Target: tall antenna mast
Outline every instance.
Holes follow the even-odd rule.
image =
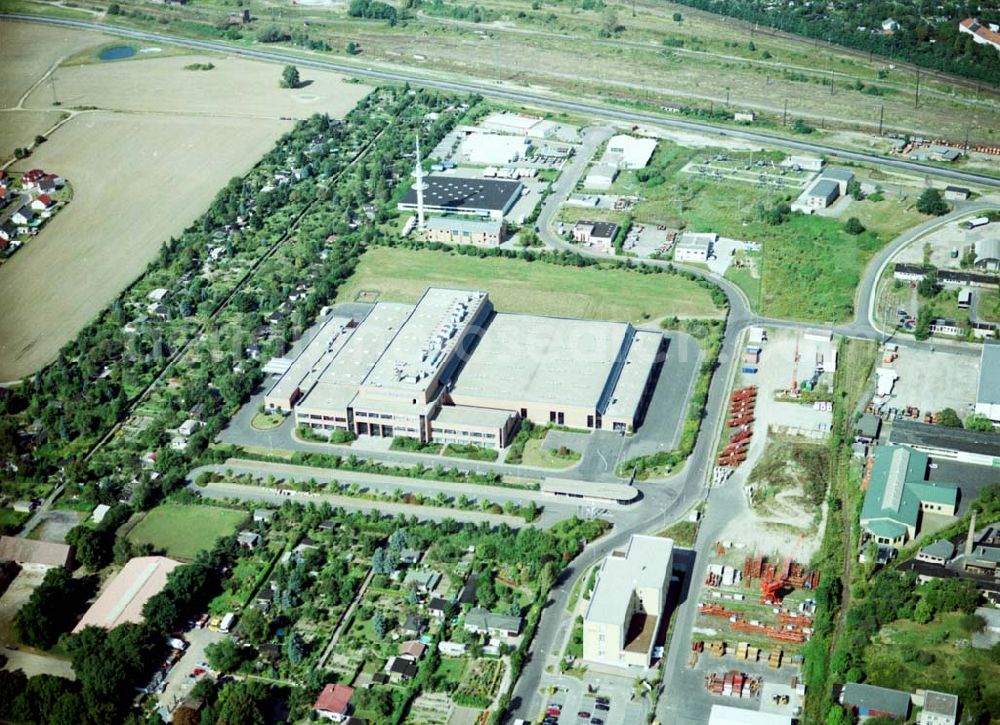
[[[425,222],[423,196],[425,188],[421,159],[419,139],[419,135],[416,136],[416,167],[414,173],[416,179],[415,186],[417,197],[417,226],[419,231],[425,231]]]

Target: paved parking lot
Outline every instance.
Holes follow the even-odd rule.
[[[607,725],[628,725],[645,722],[648,709],[648,700],[644,697],[638,700],[633,700],[635,678],[630,676],[587,672],[582,679],[562,675],[558,676],[546,675],[543,679],[543,692],[554,686],[555,691],[544,700],[541,716],[549,704],[559,705],[562,714],[558,718],[559,725],[582,725],[597,718]],[[606,697],[609,701],[607,710],[598,710],[597,697]],[[578,717],[581,712],[590,714],[585,718]]]
[[[890,365],[882,365],[896,370],[898,376],[889,405],[897,408],[912,406],[919,408],[921,416],[928,412],[937,412],[948,407],[953,408],[964,420],[974,406],[979,374],[980,357],[954,354],[940,350],[900,348],[896,361]]]
[[[200,677],[195,677],[191,675],[196,666],[206,662],[205,649],[208,645],[221,640],[228,635],[206,629],[194,629],[185,634],[184,638],[188,643],[188,648],[172,669],[166,679],[166,686],[160,695],[159,700],[160,704],[171,710],[183,701]]]

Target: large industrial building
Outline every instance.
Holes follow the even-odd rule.
[[[983,344],[975,409],[976,414],[985,416],[995,423],[1000,425],[1000,341],[987,341]]]
[[[423,204],[425,212],[441,214],[461,214],[491,218],[499,221],[512,209],[525,188],[519,181],[461,177],[449,175],[432,175],[424,178]],[[417,189],[411,188],[397,207],[403,210],[417,210]]]
[[[861,527],[880,545],[898,547],[915,538],[920,528],[922,513],[929,513],[954,517],[958,504],[959,489],[952,484],[930,482],[926,480],[929,462],[927,454],[898,444],[877,448],[874,460],[865,480],[867,487],[860,518]]]
[[[594,590],[584,617],[583,632],[583,658],[591,662],[615,666],[646,668],[651,665],[657,636],[664,621],[667,594],[671,578],[673,559],[673,541],[667,538],[633,534],[624,550],[616,550],[605,559],[598,572]]]
[[[346,317],[331,317],[316,332],[264,397],[267,410],[294,414],[296,423],[318,431],[346,430],[358,435],[385,437],[401,435],[429,441],[472,444],[498,449],[506,446],[520,419],[592,429],[632,432],[640,425],[663,361],[665,341],[660,332],[635,329],[631,324],[497,313],[484,291],[428,288],[416,305],[378,302],[360,324]]]
[[[891,429],[890,443],[903,445],[928,454],[936,459],[949,459],[959,462],[1000,468],[1000,436],[990,432],[983,432],[922,423],[915,421],[898,420],[894,422]]]
[[[146,603],[166,586],[169,574],[181,564],[163,556],[133,557],[111,581],[94,603],[90,607],[73,630],[74,635],[90,625],[110,630],[125,622],[139,623],[143,622],[143,609]]]
[[[488,247],[497,247],[503,240],[504,226],[502,221],[497,220],[469,219],[458,217],[445,216],[431,218],[426,223],[427,241],[451,244],[463,244]]]

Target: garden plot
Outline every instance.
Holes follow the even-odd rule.
[[[415,699],[410,710],[409,721],[426,725],[447,725],[450,721],[455,707],[447,695],[443,693],[424,693]]]

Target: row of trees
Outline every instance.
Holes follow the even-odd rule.
[[[992,46],[976,44],[970,35],[959,32],[957,23],[978,9],[965,3],[952,1],[932,6],[922,3],[901,3],[888,0],[867,0],[863,2],[836,0],[831,3],[798,3],[775,12],[769,0],[678,0],[682,4],[807,37],[830,42],[852,48],[991,83],[1000,78],[1000,54]],[[891,34],[882,34],[882,22],[888,19],[894,19],[900,27]]]

